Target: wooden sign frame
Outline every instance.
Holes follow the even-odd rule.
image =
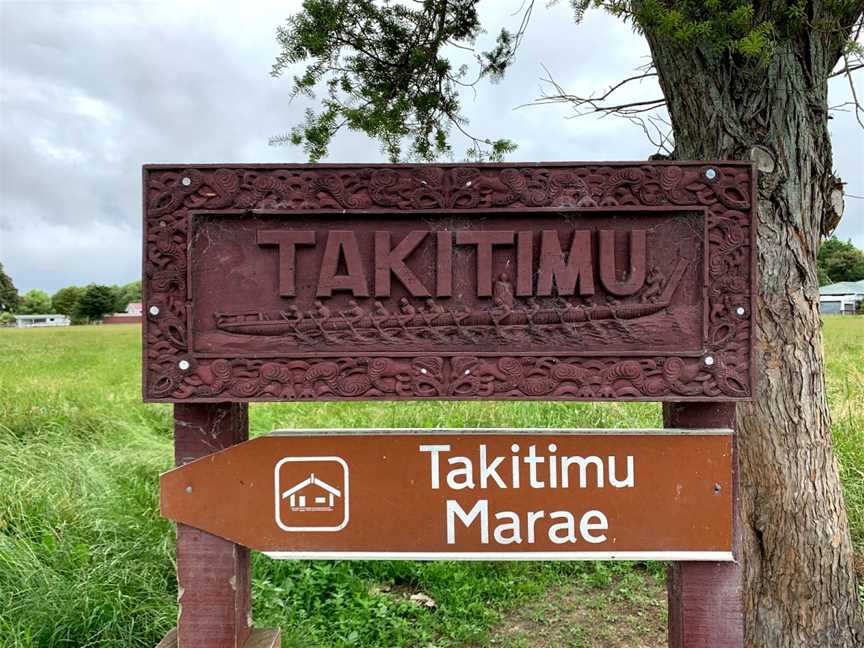
[[[196,165],[149,165],[144,167],[144,216],[143,295],[145,316],[143,370],[144,400],[151,402],[218,402],[314,400],[535,400],[722,401],[747,400],[753,393],[752,345],[755,274],[754,167],[742,162],[615,162],[464,165]],[[233,223],[262,217],[284,223],[316,217],[353,219],[362,231],[365,221],[398,216],[419,221],[443,217],[467,219],[509,218],[529,232],[539,219],[649,219],[683,213],[696,214],[704,229],[697,279],[701,279],[700,344],[683,352],[652,352],[649,345],[626,352],[580,351],[577,344],[515,352],[518,343],[498,343],[498,350],[478,352],[418,350],[411,344],[352,349],[350,353],[334,351],[320,341],[307,352],[225,352],[198,349],[193,342],[201,322],[193,317],[196,303],[193,247],[195,223],[227,214]],[[584,309],[617,318],[625,308],[610,300]],[[269,290],[269,284],[252,284],[243,290]],[[314,313],[302,323],[314,330]],[[225,273],[238,261],[230,258],[223,267]],[[224,291],[237,290],[226,281]]]
[[[175,460],[178,467],[248,440],[248,402],[314,400],[565,400],[664,401],[664,426],[684,429],[735,428],[735,401],[752,399],[756,374],[753,353],[756,276],[756,170],[751,163],[728,161],[671,161],[446,165],[148,165],[143,168],[143,400],[174,403]],[[475,353],[403,349],[395,354],[382,347],[348,353],[329,350],[261,354],[203,352],[194,345],[202,317],[196,318],[194,225],[215,217],[301,219],[331,214],[363,220],[394,216],[423,219],[445,216],[519,219],[527,229],[544,218],[572,219],[670,215],[695,213],[702,221],[700,347],[683,352],[653,352],[650,347],[610,352],[574,350],[573,345],[522,352],[501,349]],[[177,625],[158,646],[162,648],[275,648],[280,642],[279,630],[252,628],[249,548],[179,522],[177,526],[177,572],[181,610]],[[669,574],[669,647],[742,648],[743,613],[736,439],[732,437],[732,562],[673,562]],[[467,370],[486,388],[464,390],[463,365],[468,356]],[[608,296],[600,308],[613,317],[621,313],[618,302]],[[570,309],[565,317],[557,314],[563,325],[575,317]],[[388,379],[368,387],[382,370]],[[358,380],[340,383],[335,378],[360,376]],[[587,300],[582,309],[597,313]],[[325,338],[328,327],[315,323]]]

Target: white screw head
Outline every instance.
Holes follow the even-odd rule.
[[[153,316],[157,316],[160,312],[159,306],[153,305],[148,309],[148,312]]]
[[[178,367],[182,370],[185,371],[189,369],[190,368],[190,364],[188,360],[182,360],[178,363]]]
[[[423,368],[421,368],[420,371],[421,374],[426,374],[428,373],[427,369]]]
[[[191,485],[190,485],[185,488],[186,493],[192,493],[193,491],[193,489]]]
[[[736,308],[736,311],[735,311],[738,316],[743,316],[745,313],[745,309],[742,307],[740,306]]]
[[[712,168],[708,168],[705,172],[705,177],[709,180],[713,180],[717,177],[717,173],[716,169]]]
[[[183,177],[181,181],[182,185],[187,187],[191,185],[193,183],[192,182],[191,178],[187,177]]]
[[[465,376],[466,375],[470,374],[470,369],[466,369],[464,372]]]
[[[713,365],[715,361],[713,357],[709,355],[704,358],[704,364],[708,366],[712,366]]]

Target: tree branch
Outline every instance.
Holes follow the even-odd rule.
[[[647,119],[637,115],[632,115],[624,117],[629,121],[642,129],[646,138],[656,149],[653,157],[661,156],[666,157],[672,156],[674,152],[674,142],[671,124],[665,119],[658,115],[649,115]]]
[[[864,63],[856,63],[858,64],[847,65],[842,68],[831,73],[828,77],[829,79],[843,75],[847,75],[851,73],[864,68]]]
[[[860,127],[864,130],[864,109],[858,97],[854,81],[852,77],[853,65],[850,63],[849,54],[844,54],[843,58],[845,65],[843,73],[847,80],[852,98],[851,102],[856,120]],[[856,69],[860,69],[864,64],[860,64]]]
[[[548,69],[543,66],[547,76],[540,81],[550,87],[552,92],[541,91],[541,96],[528,104],[522,104],[516,108],[560,103],[568,103],[572,105],[577,117],[589,114],[614,115],[625,117],[629,117],[661,108],[666,105],[665,99],[661,97],[638,101],[618,103],[609,103],[611,97],[618,91],[629,84],[658,76],[650,65],[639,74],[624,79],[614,84],[601,94],[583,96],[567,93],[564,89],[552,76]]]

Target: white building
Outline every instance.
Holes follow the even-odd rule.
[[[855,282],[841,282],[820,287],[820,313],[824,315],[833,314],[855,314],[864,302],[864,280]]]
[[[142,319],[142,304],[139,302],[134,302],[127,305],[125,312],[119,313],[115,313],[105,316],[102,321],[105,324],[126,324],[141,323]]]
[[[60,314],[18,314],[14,316],[17,328],[45,327],[60,326],[68,326],[72,323],[67,316]]]

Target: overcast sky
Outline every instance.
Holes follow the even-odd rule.
[[[304,162],[301,149],[268,146],[268,138],[287,130],[302,117],[305,103],[289,101],[290,77],[275,80],[268,74],[278,50],[274,29],[300,5],[299,0],[275,3],[134,1],[0,2],[0,261],[22,292],[35,287],[51,292],[69,284],[125,283],[140,277],[140,166],[145,163]],[[566,1],[551,8],[536,11],[514,66],[501,84],[485,84],[465,97],[465,111],[477,135],[515,139],[520,148],[509,160],[642,160],[655,151],[637,127],[616,119],[569,118],[566,106],[513,109],[538,95],[544,64],[569,92],[587,92],[612,84],[646,61],[648,47],[624,23],[596,11],[577,29]],[[849,113],[836,113],[831,123],[837,173],[848,183],[847,192],[864,196],[864,136]],[[338,137],[326,162],[384,161],[376,143],[348,134]],[[516,28],[521,0],[487,0],[480,6],[491,33],[503,25]],[[846,217],[836,233],[864,248],[864,200],[847,199]],[[843,80],[833,80],[830,101],[832,105],[849,100]],[[633,92],[657,94],[656,88],[647,83]],[[457,142],[456,150],[461,157],[465,147]]]

